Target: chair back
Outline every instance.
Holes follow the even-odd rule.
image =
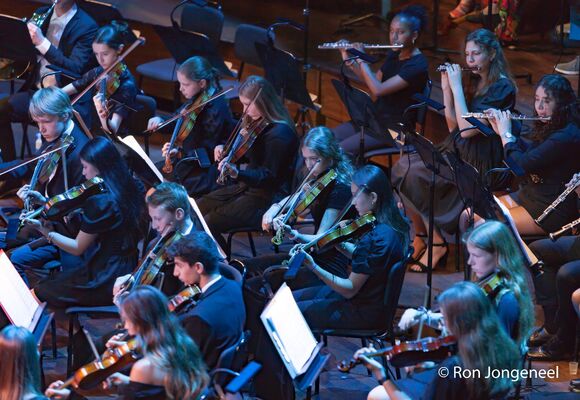
[[[417,116],[416,121],[420,126],[420,134],[424,137],[426,117],[428,110],[428,106],[424,104],[424,106],[417,110]],[[431,79],[428,79],[424,89],[422,95],[428,99],[430,99],[432,88],[432,83]]]
[[[224,21],[224,14],[218,9],[207,6],[201,7],[194,4],[187,4],[182,8],[181,23],[181,28],[185,30],[201,33],[207,36],[212,44],[217,47],[219,44],[222,32]]]
[[[130,113],[127,124],[128,130],[131,134],[142,132],[146,130],[149,119],[155,116],[157,105],[155,99],[150,96],[137,94],[136,99],[136,103],[142,107],[139,111]]]
[[[394,264],[390,270],[388,275],[387,284],[385,290],[384,299],[386,322],[386,328],[390,334],[392,330],[393,321],[399,301],[405,274],[407,263],[412,254],[412,249],[408,250],[403,259]]]
[[[224,277],[228,279],[236,282],[240,284],[241,286],[243,278],[243,277],[241,273],[235,267],[223,262],[219,262],[219,268],[220,274]]]
[[[223,387],[233,378],[232,374],[223,370],[228,370],[238,372],[242,370],[248,359],[248,346],[247,348],[248,341],[251,335],[249,330],[242,333],[242,334],[239,340],[233,345],[223,351],[220,355],[216,367],[212,372],[213,382]]]
[[[236,31],[234,43],[234,48],[235,56],[244,63],[247,63],[254,66],[261,67],[262,63],[257,51],[255,44],[257,43],[261,43],[265,45],[268,43],[268,34],[266,29],[254,25],[246,24],[240,24]]]

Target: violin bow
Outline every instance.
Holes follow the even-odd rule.
[[[0,176],[4,175],[21,167],[29,164],[33,162],[42,158],[44,158],[52,153],[62,150],[67,148],[70,144],[66,144],[61,146],[60,146],[51,150],[41,154],[35,157],[17,164],[17,165],[11,167],[7,169],[0,172]]]

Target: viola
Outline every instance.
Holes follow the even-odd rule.
[[[318,250],[324,247],[336,245],[337,244],[360,236],[372,229],[376,223],[376,219],[374,215],[369,212],[349,222],[343,226],[337,224],[323,234],[319,236],[312,241],[304,245],[303,249],[310,251],[314,250]]]
[[[201,289],[197,286],[188,286],[181,291],[170,299],[168,305],[170,312],[173,312],[184,304],[188,302],[194,301],[195,303],[197,297],[201,296]]]
[[[338,176],[337,172],[333,169],[331,169],[323,176],[313,183],[309,189],[305,194],[301,202],[297,204],[292,212],[294,217],[296,217],[304,212],[315,200],[336,178]]]
[[[88,197],[105,192],[107,190],[103,179],[97,176],[86,181],[82,184],[74,187],[63,193],[50,198],[43,207],[41,213],[41,217],[46,219],[53,220],[61,218],[71,211],[79,207]]]
[[[415,365],[427,361],[441,361],[448,357],[450,354],[455,352],[455,346],[457,342],[454,336],[449,335],[437,338],[429,337],[414,341],[404,342],[394,346],[389,347],[365,354],[367,358],[383,357],[391,363],[394,367],[398,368]],[[348,372],[357,365],[363,362],[358,359],[352,359],[348,361],[344,360],[337,365],[337,369],[342,372]]]

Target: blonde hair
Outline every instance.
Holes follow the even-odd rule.
[[[69,96],[61,89],[57,87],[48,87],[36,91],[32,97],[29,107],[29,112],[31,117],[35,118],[46,116],[57,116],[62,121],[67,121],[71,119],[73,110]]]
[[[248,77],[244,83],[239,87],[239,95],[253,100],[260,90],[260,94],[255,100],[254,105],[260,113],[267,121],[287,124],[292,130],[296,130],[287,110],[282,103],[273,86],[266,79],[259,76],[252,75]]]

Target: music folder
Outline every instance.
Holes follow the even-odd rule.
[[[318,357],[323,344],[317,342],[305,319],[300,311],[289,287],[284,283],[266,306],[260,317],[290,376],[294,379],[307,373],[313,363]]]

